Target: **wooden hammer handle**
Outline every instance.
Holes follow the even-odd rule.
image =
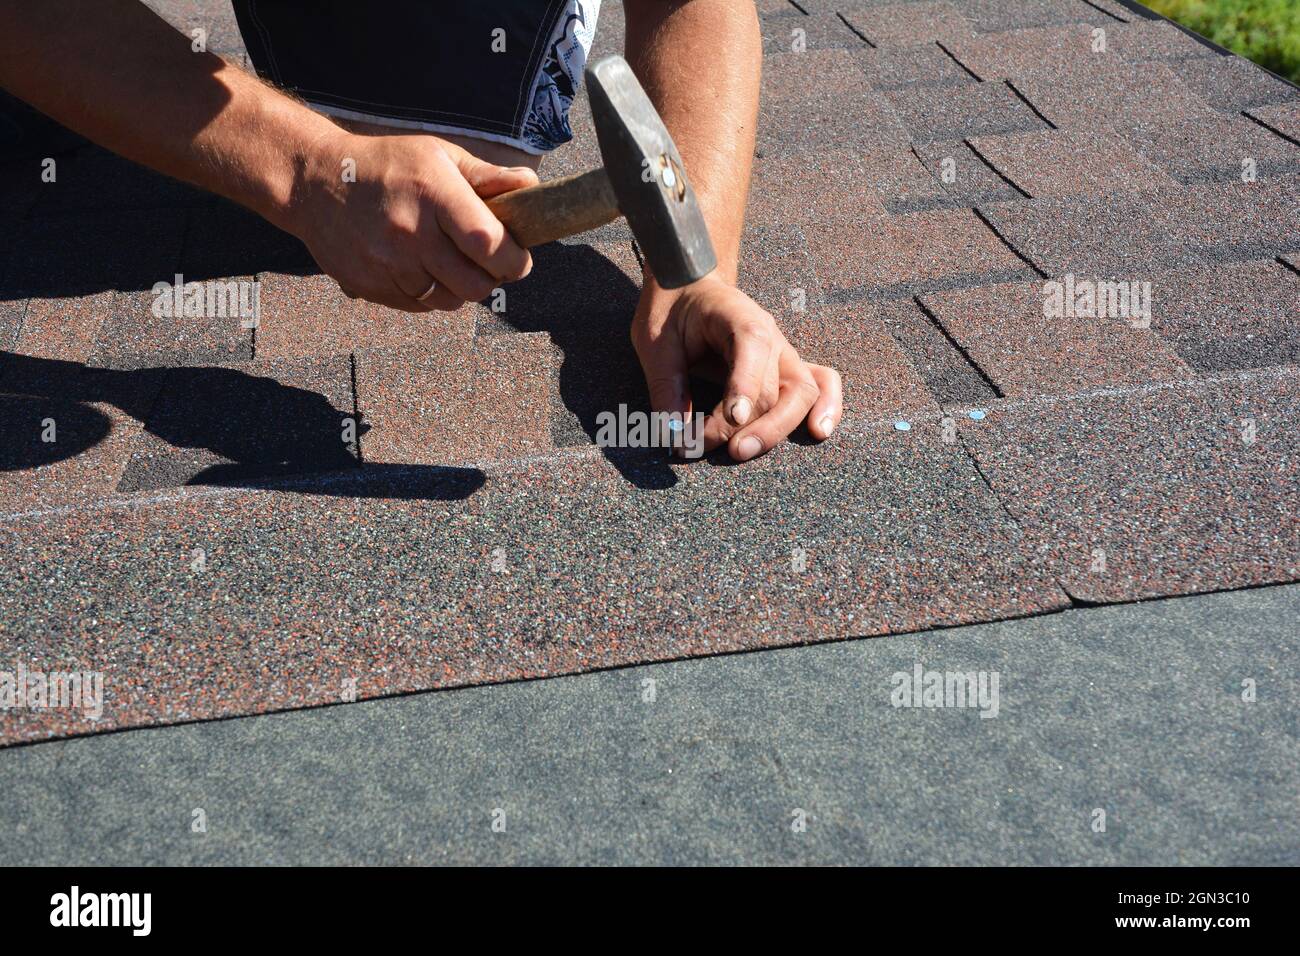
[[[546,182],[536,186],[501,194],[486,201],[487,205],[521,246],[528,248],[590,230],[612,221],[621,215],[609,178],[602,167],[587,172]]]

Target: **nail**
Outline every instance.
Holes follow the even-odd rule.
[[[749,400],[743,396],[734,400],[729,411],[730,418],[735,425],[742,426],[747,424],[750,418],[752,410],[752,406]]]
[[[761,440],[755,436],[751,435],[743,438],[740,442],[738,448],[739,456],[742,461],[748,460],[756,456],[761,453],[763,449],[763,445]]]
[[[820,420],[820,426],[823,431],[825,436],[828,437],[834,432],[835,424],[832,415],[828,414]]]

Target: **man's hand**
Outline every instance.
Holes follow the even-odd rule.
[[[408,311],[452,309],[528,272],[531,260],[484,205],[483,198],[538,182],[530,168],[502,168],[475,158],[454,143],[427,135],[370,136],[352,133],[213,54],[195,52],[187,38],[137,0],[43,0],[39,4],[0,0],[0,86],[81,134],[137,162],[230,198],[303,239],[321,266],[351,294]],[[344,180],[344,160],[356,174],[355,182]],[[438,289],[423,302],[418,301],[436,280]]]
[[[806,421],[810,434],[819,441],[828,438],[840,421],[843,409],[840,375],[833,369],[803,362],[777,326],[772,316],[739,290],[713,275],[676,291],[664,291],[648,277],[632,328],[632,338],[645,374],[653,407],[657,411],[688,415],[693,411],[687,375],[692,372],[724,382],[724,399],[708,413],[704,426],[704,447],[707,452],[725,444],[733,460],[746,461],[768,451]]]
[[[456,144],[428,135],[359,135],[341,130],[318,143],[305,167],[284,225],[305,242],[320,266],[339,282],[345,293],[406,311],[454,310],[468,301],[481,301],[502,283],[522,279],[531,270],[531,257],[512,238],[482,200],[501,193],[538,184],[535,172],[527,167],[500,167],[476,158]],[[355,181],[344,181],[344,164],[355,173]],[[420,300],[433,282],[438,283],[432,295]]]

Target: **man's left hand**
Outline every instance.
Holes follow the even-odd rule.
[[[725,383],[723,400],[707,414],[704,425],[704,449],[709,452],[725,443],[732,458],[744,462],[765,453],[806,422],[810,434],[819,441],[828,438],[840,421],[843,412],[841,378],[834,369],[804,362],[782,333],[772,316],[744,293],[716,276],[709,276],[681,289],[664,290],[647,277],[632,327],[632,338],[645,375],[654,411],[690,415],[693,409],[688,376],[693,373]]]

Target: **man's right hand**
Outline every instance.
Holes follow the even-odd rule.
[[[538,184],[536,173],[527,167],[500,167],[477,158],[454,143],[429,135],[362,135],[340,130],[316,142],[303,166],[282,225],[303,240],[321,267],[337,281],[346,294],[410,312],[456,309],[468,301],[482,301],[503,283],[524,278],[532,268],[530,253],[519,246],[483,202],[487,197]],[[421,299],[435,281],[435,292]]]

